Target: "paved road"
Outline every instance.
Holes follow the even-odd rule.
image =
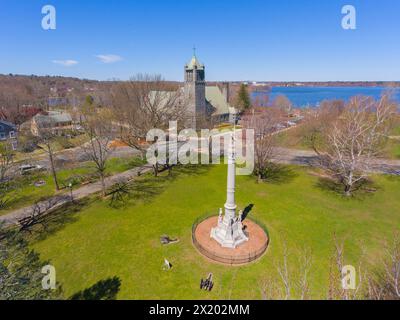
[[[76,148],[64,150],[56,153],[55,159],[58,160],[72,162],[84,162],[89,160],[83,149],[80,147],[76,147]],[[128,157],[141,154],[136,150],[133,149],[133,148],[125,146],[127,147],[119,147],[112,151],[109,158],[121,158]],[[50,168],[50,163],[47,154],[41,155],[35,158],[30,161],[25,159],[25,162],[29,162],[40,165],[46,168]]]
[[[55,158],[56,166],[63,167],[63,164],[73,164],[74,166],[78,166],[82,163],[90,160],[85,153],[81,147],[76,147],[76,148],[64,150],[55,153]],[[42,154],[29,159],[21,160],[15,163],[13,167],[9,172],[12,177],[15,173],[19,173],[19,168],[22,164],[26,164],[39,165],[45,169],[50,170],[50,162],[47,154]],[[109,157],[112,158],[126,158],[140,155],[140,152],[130,147],[124,146],[126,147],[119,147],[112,151]]]
[[[107,188],[113,185],[122,180],[132,180],[136,178],[139,173],[144,173],[148,172],[152,170],[151,166],[147,165],[142,167],[135,168],[112,176],[105,179],[106,186]],[[16,224],[21,219],[28,216],[33,213],[34,206],[30,206],[24,208],[18,209],[0,217],[0,223],[3,222],[7,225]],[[94,183],[83,186],[73,192],[73,199],[76,200],[82,199],[90,195],[101,191],[102,189],[101,182],[99,181]],[[56,208],[71,201],[68,191],[67,193],[60,194],[52,198],[54,203],[57,205],[52,206],[52,210]],[[38,204],[41,209],[48,208],[49,204],[48,200]]]

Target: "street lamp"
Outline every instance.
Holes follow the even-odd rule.
[[[72,188],[73,186],[71,182],[70,182],[68,186],[70,190],[70,196],[72,203],[74,201],[73,197],[73,193]]]

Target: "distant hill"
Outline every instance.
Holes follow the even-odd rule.
[[[273,87],[278,86],[283,86],[292,87],[303,86],[326,87],[382,87],[400,87],[400,82],[380,81],[370,81],[366,82],[362,81],[331,81],[327,82],[272,82],[268,84]]]
[[[8,74],[10,75],[0,75],[0,117],[11,122],[18,123],[25,119],[18,118],[23,107],[37,108],[46,109],[50,107],[62,106],[67,108],[77,106],[83,103],[87,95],[92,95],[96,97],[106,97],[110,91],[111,86],[121,80],[100,81],[87,79],[81,79],[72,77],[52,76],[18,75]],[[359,81],[355,82],[331,81],[333,82],[259,82],[255,83],[248,80],[249,91],[264,91],[279,86],[289,87],[312,86],[336,86],[340,87],[347,86],[353,86],[370,87],[374,86],[393,87],[400,87],[400,82],[386,82],[382,81],[368,82]],[[234,99],[238,88],[242,81],[230,81],[230,100]],[[219,85],[223,82],[208,82],[209,85]],[[169,81],[171,84],[182,85],[183,82]]]

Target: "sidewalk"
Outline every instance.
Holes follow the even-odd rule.
[[[138,177],[138,173],[145,173],[150,171],[153,169],[149,165],[138,167],[106,178],[105,182],[107,189],[121,180],[132,180],[137,177]],[[0,217],[0,223],[3,222],[6,226],[18,223],[19,220],[28,216],[33,212],[34,205],[15,210],[11,212]],[[73,191],[73,199],[76,200],[82,199],[90,195],[102,191],[101,181],[97,181],[97,182],[83,186]],[[58,200],[53,202],[58,203],[52,207],[49,211],[61,206],[67,203],[71,200],[68,193],[64,193],[56,196],[51,199]],[[47,200],[43,202],[38,204],[41,208],[45,208],[48,204]]]

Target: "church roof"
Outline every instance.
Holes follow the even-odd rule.
[[[191,60],[187,65],[186,63],[186,68],[192,70],[196,68],[197,69],[204,69],[204,65],[200,63],[200,62],[197,58],[194,54]]]
[[[179,101],[178,100],[181,96],[181,92],[172,91],[168,91],[162,90],[164,91],[157,90],[153,90],[149,92],[149,95],[150,103],[160,108],[164,108],[172,103]]]
[[[226,100],[220,89],[216,86],[206,86],[206,99],[215,109],[213,115],[216,115],[229,114],[232,108]]]

